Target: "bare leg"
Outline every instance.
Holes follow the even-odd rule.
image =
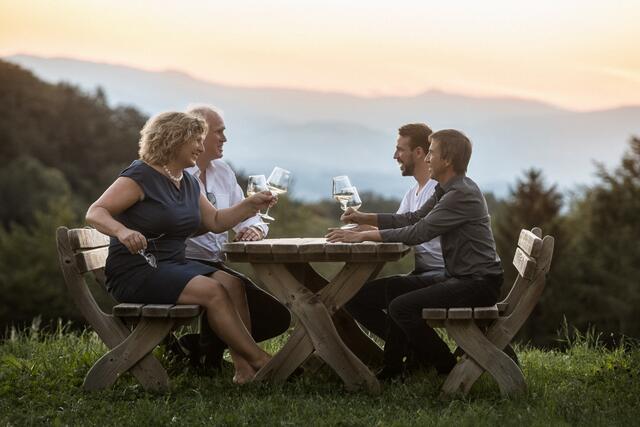
[[[188,283],[176,302],[183,304],[198,304],[206,307],[208,323],[211,327],[222,340],[226,342],[230,349],[244,360],[240,361],[241,373],[242,378],[238,377],[236,381],[240,383],[250,381],[254,373],[269,361],[270,356],[257,345],[246,328],[229,294],[219,281],[205,276],[196,276]],[[244,366],[243,361],[247,364],[251,371],[247,372],[247,366]],[[239,374],[236,368],[236,377]]]
[[[251,332],[251,322],[246,295],[243,284],[241,280],[223,271],[218,271],[211,276],[219,282],[220,282],[229,295],[238,314],[244,324],[247,331]],[[235,373],[233,381],[237,383],[244,383],[252,379],[256,371],[253,369],[248,361],[230,347],[230,353],[234,363],[235,369]]]

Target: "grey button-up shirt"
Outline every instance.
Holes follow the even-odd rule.
[[[441,235],[441,245],[446,269],[449,275],[456,277],[474,275],[479,276],[501,274],[503,270],[497,254],[485,198],[475,182],[466,176],[456,176],[443,185],[438,185],[433,196],[417,211],[400,214],[377,214],[377,220],[383,242],[400,242],[410,245],[416,245],[430,240]]]

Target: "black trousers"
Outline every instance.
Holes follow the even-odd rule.
[[[367,283],[363,288],[347,305],[347,309],[360,324],[385,340],[384,365],[396,369],[401,368],[404,358],[413,355],[422,364],[436,367],[439,372],[448,372],[455,364],[455,359],[445,342],[441,340],[437,334],[422,318],[422,308],[440,308],[486,306],[495,304],[498,300],[503,275],[475,277],[448,277],[441,270],[427,274],[413,274],[387,277]]]
[[[443,281],[429,285],[421,289],[415,290],[395,298],[389,305],[389,314],[393,321],[388,337],[387,342],[390,346],[389,351],[385,345],[385,362],[396,363],[399,356],[395,349],[407,345],[417,354],[418,358],[426,364],[433,366],[441,373],[447,373],[455,366],[456,360],[446,344],[431,327],[427,325],[422,316],[422,308],[431,308],[474,307],[489,306],[495,304],[499,298],[503,277],[501,273],[498,275],[484,276],[450,277]]]
[[[346,309],[356,321],[383,340],[388,341],[389,336],[393,321],[389,315],[389,305],[395,298],[446,279],[444,270],[437,269],[424,272],[415,272],[405,275],[396,275],[381,278],[365,283],[361,289],[346,305]],[[399,342],[392,352],[387,355],[389,345],[385,344],[385,365],[400,364],[403,358],[411,354],[405,339],[404,343]],[[389,356],[393,356],[393,360],[386,360]]]
[[[291,315],[287,308],[270,295],[262,290],[247,277],[220,262],[210,262],[199,260],[198,261],[215,267],[242,280],[246,293],[251,323],[251,334],[254,340],[258,342],[275,337],[287,331],[291,322]],[[211,328],[205,318],[201,318],[200,327],[200,347],[206,349],[207,355],[222,357],[223,352],[227,348],[227,344],[219,338]]]

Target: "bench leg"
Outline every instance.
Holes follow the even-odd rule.
[[[442,391],[448,394],[459,392],[467,393],[478,377],[477,372],[485,370],[491,374],[497,382],[503,395],[512,395],[526,392],[526,384],[522,373],[514,361],[490,341],[482,332],[472,320],[460,320],[452,321],[448,320],[446,324],[447,331],[465,352],[467,356],[462,359],[454,368],[445,382]]]
[[[83,385],[86,390],[100,390],[112,386],[120,375],[126,372],[144,360],[151,358],[155,359],[150,353],[172,329],[173,320],[164,318],[142,318],[132,333],[118,345],[101,357],[93,366],[87,374]],[[168,388],[168,375],[156,358],[157,365],[145,361],[147,370],[145,378],[152,376],[153,380],[143,383],[145,389],[161,391]],[[147,369],[151,367],[151,372]]]

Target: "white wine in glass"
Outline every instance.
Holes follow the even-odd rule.
[[[264,191],[269,191],[267,184],[266,179],[264,175],[251,175],[248,177],[247,188],[246,193],[248,197],[250,197],[257,193]],[[258,212],[258,215],[263,216],[262,212]]]
[[[340,204],[341,208],[343,211],[347,209],[347,205],[353,197],[353,187],[348,176],[344,175],[340,176],[337,176],[332,179],[332,195]]]
[[[357,211],[361,207],[362,203],[361,199],[355,186],[350,187],[346,187],[346,191],[351,193],[351,196],[343,206],[341,201],[341,207],[344,212],[347,208],[351,208]],[[349,223],[339,228],[343,229],[347,229],[356,228],[358,224]]]
[[[267,187],[270,192],[275,195],[278,196],[287,192],[291,177],[291,172],[287,170],[283,169],[279,167],[274,167],[274,168],[266,182]],[[273,221],[276,219],[268,215],[269,207],[265,213],[266,214],[261,214],[261,218]]]

